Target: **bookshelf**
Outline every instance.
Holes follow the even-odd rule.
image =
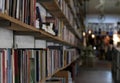
[[[114,47],[116,48],[113,49],[112,58],[112,72],[113,78],[116,83],[119,83],[120,81],[120,52],[119,48]]]
[[[77,58],[72,61],[72,62],[61,68],[55,71],[54,72],[53,74],[49,76],[44,79],[43,79],[39,82],[44,82],[52,77],[52,76],[57,75],[57,73],[67,68],[68,67],[78,59],[80,57],[77,57]]]
[[[9,16],[5,14],[0,13],[0,18],[6,20],[7,20],[13,23],[10,27],[7,28],[15,31],[17,32],[14,34],[21,35],[25,34],[28,35],[32,35],[36,37],[37,38],[43,38],[43,39],[57,42],[64,44],[69,45],[73,47],[77,47],[78,46],[69,43],[57,37],[46,32],[42,30],[37,29],[34,27],[26,24],[16,19],[14,19],[14,18]]]
[[[10,30],[11,35],[11,46],[9,47],[0,47],[0,55],[6,55],[5,56],[0,56],[0,59],[1,63],[5,64],[5,66],[0,65],[0,71],[2,74],[0,73],[0,79],[2,78],[4,79],[0,81],[2,83],[8,82],[6,81],[10,80],[10,83],[16,83],[20,82],[31,83],[31,82],[36,83],[42,83],[51,78],[59,72],[64,70],[76,61],[79,57],[79,53],[76,51],[80,50],[80,45],[79,41],[81,37],[80,36],[79,32],[77,30],[78,27],[80,27],[76,21],[75,16],[75,12],[67,1],[61,0],[61,1],[65,2],[60,4],[64,4],[65,10],[64,9],[57,1],[58,0],[32,0],[34,1],[28,0],[0,0],[1,1],[0,5],[4,5],[0,7],[0,27]],[[47,21],[46,19],[47,15],[49,18],[48,12],[50,16],[55,17],[58,21],[59,24],[57,24],[59,28],[58,27],[58,32],[63,32],[61,38],[57,35],[52,34],[42,29],[41,30],[40,23],[42,26],[46,24],[45,28],[47,27],[51,28],[50,23],[51,25],[53,24],[54,26],[54,22],[40,22],[40,17],[39,20],[38,21],[37,15],[38,13],[36,4],[38,1],[41,6],[43,6],[45,12],[47,12],[45,15],[45,21]],[[47,51],[49,46],[49,45],[46,44],[49,42],[57,43],[57,46],[63,46],[67,48],[62,49],[63,53],[62,54],[58,51],[54,50],[49,52]],[[41,48],[39,44],[37,47],[35,40],[42,40],[47,41],[43,44],[44,48]],[[62,56],[61,60],[56,61],[56,63],[51,61],[49,64],[49,60],[47,60],[50,56],[50,60],[55,60],[55,58],[58,59]],[[49,65],[51,70],[53,67],[52,73],[50,70],[50,75],[49,72]],[[21,45],[16,46],[16,42]],[[6,64],[7,60],[11,63]],[[40,27],[40,28],[37,28],[36,25]],[[40,24],[36,24],[39,21]],[[56,44],[52,45],[56,47]],[[66,36],[66,32],[67,34],[69,36]],[[7,42],[7,37],[5,39]],[[5,69],[5,72],[2,71]],[[31,79],[30,75],[31,76],[33,77]],[[54,55],[58,55],[57,57]],[[58,64],[62,64],[62,66],[60,65]],[[55,69],[54,67],[53,65],[55,65]],[[8,73],[9,75],[5,74]],[[15,76],[18,75],[18,77]],[[8,2],[10,1],[11,3]],[[54,27],[53,25],[52,28]],[[18,40],[20,39],[21,41]],[[52,53],[51,55],[49,54]]]

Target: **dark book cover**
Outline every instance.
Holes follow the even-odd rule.
[[[9,0],[9,16],[12,16],[13,12],[13,0]]]
[[[28,24],[27,23],[27,16],[28,10],[27,12],[28,8],[27,10],[28,6],[27,8],[28,2],[28,0],[24,0],[24,17],[23,15],[24,19],[24,23]]]
[[[20,73],[19,68],[19,63],[20,63],[18,59],[19,59],[18,55],[18,51],[16,49],[14,52],[14,64],[15,72],[14,70],[15,74],[15,83],[19,83],[19,71]]]
[[[36,81],[39,82],[39,72],[38,74],[39,70],[39,51],[36,50]]]

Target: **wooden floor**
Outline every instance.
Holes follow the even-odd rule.
[[[93,66],[95,67],[80,67],[78,75],[76,78],[75,83],[114,83],[112,79],[111,69],[111,65],[110,62],[104,61],[97,61],[95,65]]]

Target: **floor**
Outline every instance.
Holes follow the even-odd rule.
[[[94,65],[87,67],[89,66],[85,67],[80,67],[80,69],[78,70],[80,70],[77,77],[76,76],[76,80],[75,83],[114,83],[112,79],[111,69],[111,65],[110,62],[106,61],[97,61]]]

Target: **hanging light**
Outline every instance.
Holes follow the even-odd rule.
[[[83,34],[84,38],[86,35],[86,33],[84,31]]]
[[[88,34],[91,34],[93,32],[90,30],[89,29]]]
[[[93,33],[91,36],[94,40],[95,36]]]

